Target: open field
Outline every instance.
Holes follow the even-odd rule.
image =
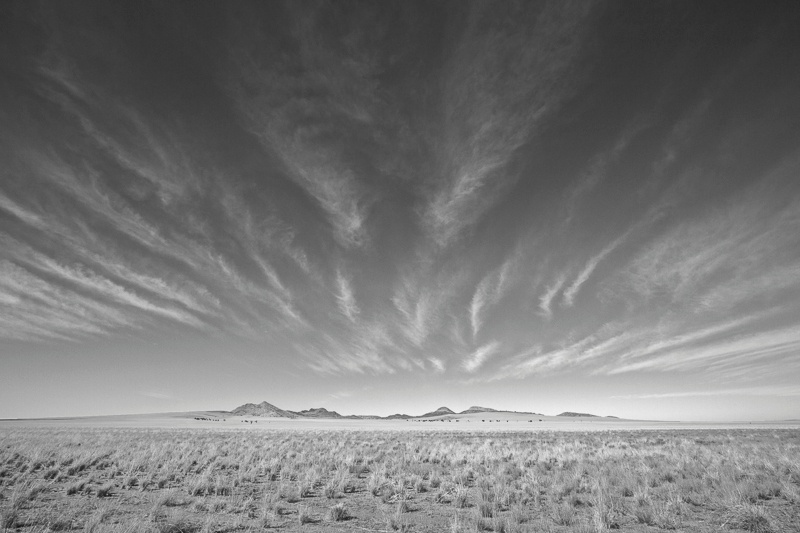
[[[66,531],[150,531],[160,533],[260,531],[268,528],[281,531],[588,531],[800,531],[800,431],[796,427],[676,429],[619,428],[617,423],[581,429],[577,421],[559,431],[517,423],[440,422],[436,423],[353,421],[363,429],[344,429],[327,421],[283,427],[275,421],[194,421],[207,427],[91,427],[65,423],[0,423],[0,529],[23,532]]]

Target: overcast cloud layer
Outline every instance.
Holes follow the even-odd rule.
[[[264,399],[290,409],[321,403],[348,412],[381,414],[495,402],[497,408],[612,410],[622,416],[736,418],[742,405],[758,405],[747,417],[796,417],[800,384],[800,19],[794,3],[676,2],[463,2],[379,3],[5,2],[0,11],[0,417],[190,408],[224,408]]]

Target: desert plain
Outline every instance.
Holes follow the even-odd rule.
[[[506,412],[474,413],[405,420],[315,419],[239,416],[215,411],[150,415],[0,421],[0,531],[34,533],[65,531],[101,532],[218,533],[268,531],[480,532],[721,531],[800,532],[800,422],[710,424],[627,420],[593,417],[556,417]]]

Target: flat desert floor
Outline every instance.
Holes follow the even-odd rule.
[[[378,420],[299,420],[231,417],[215,412],[44,420],[0,421],[0,530],[26,532],[66,531],[188,533],[254,531],[492,531],[497,532],[704,531],[800,532],[800,423],[766,424],[691,424],[600,419],[570,419],[503,413],[482,413],[430,421]]]

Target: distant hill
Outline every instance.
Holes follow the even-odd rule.
[[[585,413],[568,412],[564,412],[556,416],[565,417],[597,417],[597,415],[596,415]]]
[[[329,411],[326,409],[321,407],[319,408],[313,408],[296,412],[291,412],[297,415],[302,417],[315,418],[346,418],[335,411]]]
[[[423,418],[440,416],[445,415],[451,415],[456,413],[449,408],[443,406],[434,411],[424,414],[416,418]]]
[[[410,415],[404,414],[394,414],[387,417],[385,418],[390,419],[407,419],[414,418]]]
[[[292,418],[292,419],[300,417],[295,413],[281,409],[265,401],[264,401],[259,404],[248,403],[240,406],[231,411],[230,414],[236,416],[274,417]]]
[[[498,412],[498,410],[490,408],[478,406],[473,406],[468,409],[463,411],[458,414],[468,414],[472,413],[491,412]]]

